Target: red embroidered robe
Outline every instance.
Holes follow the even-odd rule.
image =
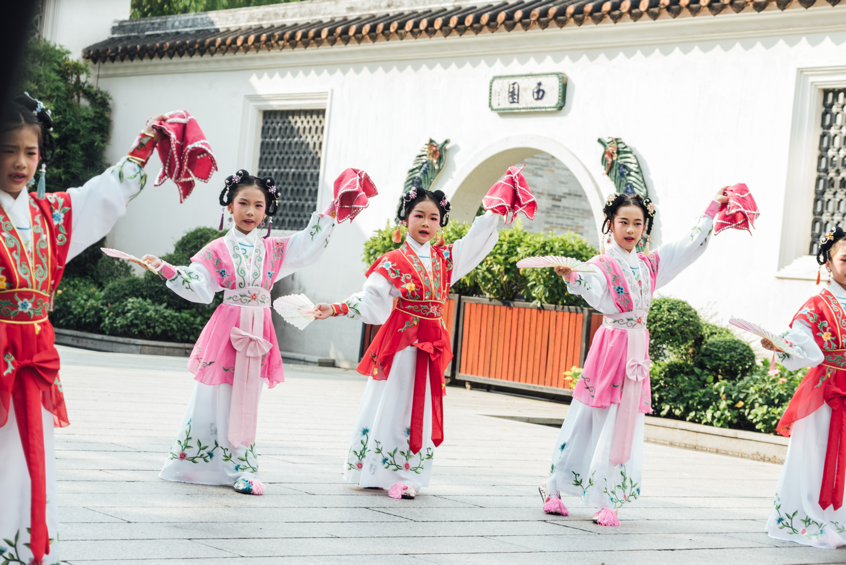
[[[59,357],[54,345],[54,333],[48,317],[54,293],[61,279],[68,253],[72,221],[71,198],[67,193],[51,193],[44,199],[30,198],[32,238],[28,249],[5,211],[0,207],[0,330],[0,427],[7,423],[11,402],[15,408],[15,416],[32,485],[30,549],[37,560],[50,551],[46,523],[46,481],[41,406],[53,414],[55,426],[61,427],[69,425],[59,374]]]
[[[810,325],[815,335],[815,341],[825,356],[822,363],[810,369],[798,387],[777,427],[778,434],[789,436],[796,421],[809,415],[826,403],[832,410],[819,502],[823,510],[833,504],[835,511],[842,506],[846,484],[846,326],[846,313],[836,297],[828,289],[824,289],[816,296],[812,297],[794,317],[791,326],[797,320],[802,320]]]
[[[381,274],[399,290],[400,295],[388,320],[380,329],[357,369],[360,373],[378,380],[387,380],[395,354],[411,346],[418,347],[415,375],[411,422],[410,446],[412,453],[418,453],[422,447],[422,440],[427,374],[430,383],[432,406],[432,442],[438,447],[443,441],[443,415],[444,371],[453,356],[449,336],[442,318],[445,303],[448,297],[453,267],[451,257],[452,245],[431,248],[431,276],[409,244],[405,242],[400,248],[385,254],[371,266],[367,273],[368,278],[374,272]]]

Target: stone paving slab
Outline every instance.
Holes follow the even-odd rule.
[[[572,514],[568,518],[543,514],[537,488],[548,470],[558,429],[493,417],[499,415],[562,419],[568,410],[566,404],[451,387],[445,400],[446,442],[436,453],[432,484],[413,501],[389,499],[381,490],[363,490],[343,482],[342,467],[366,380],[355,372],[299,366],[286,367],[286,383],[262,395],[257,443],[267,495],[260,497],[239,495],[229,488],[168,482],[158,478],[194,384],[183,359],[88,352],[61,347],[62,375],[72,426],[57,430],[58,500],[61,524],[61,558],[71,565],[99,564],[220,563],[227,565],[318,563],[417,565],[437,563],[721,563],[846,563],[846,550],[828,551],[772,540],[763,532],[781,467],[772,464],[646,443],[641,500],[620,512],[621,528],[602,528],[589,521],[596,509],[581,506],[577,498],[564,498]]]

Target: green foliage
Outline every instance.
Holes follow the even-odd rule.
[[[392,238],[393,234],[397,227],[391,224],[390,219],[385,223],[385,228],[379,229],[365,242],[362,258],[367,270],[384,254],[399,248],[402,243],[393,243]],[[402,228],[403,240],[404,241],[405,230]],[[451,222],[448,226],[453,224],[455,222]]]
[[[130,298],[122,302],[104,307],[102,330],[108,335],[171,342],[188,342],[196,340],[210,316],[203,316],[191,311],[176,312],[164,305],[155,303],[151,299],[137,298]]]
[[[415,158],[412,167],[408,172],[406,180],[403,187],[404,193],[415,186],[427,190],[432,190],[432,185],[437,177],[444,168],[446,157],[446,145],[450,142],[447,138],[443,143],[439,144],[430,138]]]
[[[516,268],[516,262],[522,258],[521,251],[531,234],[523,229],[519,219],[511,229],[503,230],[499,233],[499,238],[495,247],[481,263],[476,268],[476,279],[480,288],[484,294],[490,298],[506,301],[515,300],[525,284],[521,269]]]
[[[28,43],[24,61],[21,66],[21,79],[17,90],[20,94],[25,91],[42,102],[51,110],[54,123],[53,133],[56,138],[58,148],[54,159],[48,167],[46,186],[48,192],[63,191],[70,187],[82,186],[89,179],[102,173],[107,167],[103,154],[108,143],[111,124],[109,94],[88,82],[91,70],[86,63],[72,59],[70,52],[37,37]]]
[[[684,361],[672,360],[654,364],[650,376],[653,396],[652,405],[656,415],[719,427],[774,433],[778,422],[793,394],[807,371],[787,371],[782,365],[777,365],[778,375],[768,375],[769,363],[766,359],[752,366],[749,374],[737,380],[724,379],[715,374]]]
[[[134,19],[161,16],[239,8],[259,6],[300,1],[301,0],[132,0],[130,18]]]
[[[133,338],[181,342],[195,341],[217,306],[223,301],[221,292],[211,305],[193,303],[178,296],[165,285],[165,281],[156,274],[146,271],[142,277],[133,277],[128,263],[104,256],[99,249],[103,244],[102,240],[70,262],[56,298],[54,311],[50,315],[51,323],[60,328]],[[218,230],[201,227],[186,232],[175,244],[174,252],[161,257],[174,265],[187,265],[196,253],[219,235]]]
[[[748,375],[755,365],[755,356],[751,348],[747,343],[732,336],[731,338],[718,338],[705,342],[695,358],[694,362],[695,366],[711,374],[717,374],[726,379],[734,380]]]
[[[650,354],[655,360],[667,359],[671,357],[687,357],[691,346],[702,334],[702,326],[698,313],[686,302],[682,300],[669,298],[658,298],[652,301],[646,325],[650,335]]]
[[[524,286],[522,292],[525,297],[538,304],[566,305],[587,307],[586,303],[581,297],[569,294],[567,285],[561,277],[555,274],[554,269],[523,269],[522,273],[524,281]],[[532,234],[527,237],[520,251],[520,258],[550,255],[572,257],[585,262],[597,254],[597,250],[590,245],[581,235],[570,232],[562,235],[542,234]]]

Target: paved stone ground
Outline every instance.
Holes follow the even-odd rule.
[[[232,489],[165,482],[157,476],[178,427],[193,384],[183,359],[106,354],[61,348],[62,373],[72,426],[57,431],[62,561],[74,565],[93,563],[155,564],[190,563],[250,564],[313,563],[423,564],[428,563],[833,563],[846,561],[846,550],[828,551],[773,541],[763,532],[780,468],[771,464],[647,444],[642,499],[621,514],[620,528],[600,528],[589,521],[594,510],[580,507],[577,499],[564,499],[572,514],[568,518],[543,514],[537,488],[549,466],[557,429],[490,417],[496,415],[562,416],[567,406],[513,396],[449,387],[446,402],[446,442],[436,453],[432,485],[413,501],[389,499],[383,491],[362,490],[342,482],[341,471],[353,422],[366,381],[351,371],[288,366],[286,383],[262,396],[257,445],[268,494],[258,497],[236,494]]]

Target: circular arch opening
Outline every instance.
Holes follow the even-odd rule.
[[[494,183],[502,177],[509,166],[527,164],[523,172],[538,201],[539,208],[535,221],[522,223],[526,229],[533,232],[550,231],[557,233],[571,231],[582,235],[593,245],[598,245],[602,214],[603,200],[597,183],[575,155],[557,142],[546,138],[530,136],[516,136],[493,143],[478,153],[453,176],[445,188],[453,204],[453,218],[462,221],[471,221],[483,197]]]

